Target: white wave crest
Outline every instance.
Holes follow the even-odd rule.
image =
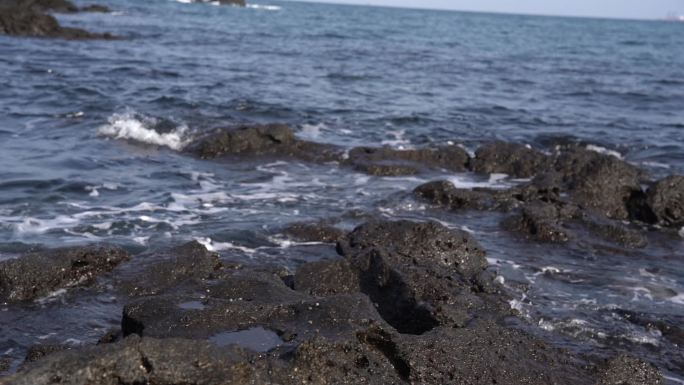
[[[247,4],[246,7],[248,8],[264,10],[271,11],[279,11],[283,8],[282,7],[274,5],[256,4]]]
[[[161,133],[157,132],[152,128],[159,122],[154,118],[144,117],[129,111],[122,113],[117,113],[111,116],[108,120],[108,124],[101,126],[98,130],[98,134],[117,139],[127,139],[160,146],[165,146],[177,151],[181,150],[191,141],[186,137],[188,129],[187,125],[181,125],[169,132]]]
[[[590,145],[585,146],[587,150],[615,157],[619,159],[623,159],[623,155],[616,151],[608,149],[604,147],[599,146],[590,144]]]

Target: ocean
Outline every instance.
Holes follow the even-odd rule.
[[[649,172],[653,178],[684,173],[684,23],[507,15],[335,5],[269,0],[241,8],[160,0],[102,0],[116,12],[108,14],[83,13],[57,16],[62,24],[125,37],[114,41],[73,41],[0,36],[0,232],[0,260],[13,258],[32,248],[109,242],[137,253],[195,239],[223,254],[255,264],[277,262],[294,267],[330,253],[319,245],[299,244],[276,234],[278,229],[291,223],[340,217],[340,225],[350,230],[364,215],[392,219],[436,220],[449,227],[468,230],[488,252],[488,259],[517,297],[510,305],[520,311],[523,326],[572,351],[591,354],[629,352],[656,364],[672,384],[684,384],[684,358],[679,347],[657,330],[627,322],[620,311],[640,311],[681,326],[684,321],[684,237],[657,236],[648,248],[626,252],[530,243],[500,229],[501,214],[452,213],[432,208],[411,196],[414,187],[434,179],[448,179],[458,186],[504,188],[521,182],[511,178],[444,172],[406,177],[372,177],[349,169],[289,160],[262,162],[255,160],[205,161],[181,152],[193,139],[215,128],[244,123],[288,123],[302,139],[350,147],[364,145],[404,148],[459,143],[471,152],[483,143],[498,139],[547,148],[555,143],[581,142],[591,149],[616,156]],[[28,346],[51,338],[70,344],[91,343],[120,322],[122,299],[104,286],[95,293],[58,293],[23,307],[0,306],[0,354],[21,357]]]

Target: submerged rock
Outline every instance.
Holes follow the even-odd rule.
[[[109,13],[113,11],[108,7],[102,5],[96,4],[92,4],[80,8],[79,11],[84,12],[105,13]]]
[[[290,225],[289,225],[283,230],[284,234],[303,242],[312,242],[335,243],[347,234],[341,229],[321,223],[295,223]]]
[[[684,176],[670,176],[655,183],[647,192],[647,202],[652,211],[655,215],[659,223],[665,226],[678,228],[684,226]]]
[[[469,159],[467,152],[458,146],[446,146],[444,147],[400,150],[387,147],[360,147],[350,150],[348,156],[344,163],[359,171],[372,175],[383,176],[395,176],[416,174],[425,169],[444,169],[452,171],[463,171],[467,170]]]
[[[15,302],[33,300],[47,295],[55,290],[77,286],[85,285],[92,282],[96,277],[112,270],[122,262],[130,258],[129,254],[120,248],[108,246],[88,246],[48,250],[28,254],[19,258],[0,262],[0,302]]]
[[[437,204],[451,210],[471,209],[474,210],[493,210],[508,211],[519,206],[521,202],[517,199],[509,191],[495,190],[483,188],[473,189],[466,189],[456,188],[450,181],[435,181],[426,183],[417,187],[414,191],[415,195],[432,203]]]
[[[475,157],[472,161],[472,168],[475,172],[484,174],[501,173],[515,177],[524,178],[530,177],[542,172],[549,168],[550,164],[550,157],[530,147],[520,144],[498,141],[481,146],[476,152]]]
[[[208,159],[226,156],[262,156],[294,158],[309,161],[318,161],[322,162],[340,160],[342,152],[338,147],[331,145],[306,141],[296,138],[292,129],[285,124],[269,124],[265,125],[245,125],[232,128],[222,129],[206,137],[200,139],[190,146],[189,150],[204,159]]]

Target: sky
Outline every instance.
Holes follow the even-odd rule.
[[[305,0],[309,1],[371,5],[392,6],[418,8],[447,9],[457,10],[489,12],[553,15],[601,17],[643,19],[662,19],[672,12],[679,14],[684,14],[684,0],[536,0]]]

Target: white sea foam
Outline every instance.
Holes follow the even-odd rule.
[[[251,248],[233,244],[232,242],[216,242],[208,237],[203,238],[195,238],[198,242],[206,247],[210,251],[235,250],[239,250],[247,254],[251,255],[257,252],[258,248]]]
[[[390,146],[399,149],[403,149],[410,148],[410,141],[405,138],[406,130],[400,130],[396,131],[392,131],[387,133],[394,138],[388,139],[382,141],[381,144],[386,146]]]
[[[247,8],[263,10],[270,11],[279,11],[283,8],[282,7],[274,5],[258,4],[247,4],[246,6]]]
[[[160,133],[154,130],[153,126],[158,123],[155,118],[142,117],[132,111],[128,111],[123,113],[117,113],[113,115],[108,119],[108,123],[102,126],[98,130],[98,134],[116,139],[127,139],[160,146],[165,146],[175,150],[181,150],[189,143],[188,132],[188,127],[185,125],[180,125],[170,132]]]
[[[465,189],[482,188],[505,189],[511,187],[511,183],[507,181],[507,174],[491,174],[489,179],[486,181],[482,181],[467,174],[458,174],[447,177],[447,178],[455,187]]]
[[[315,140],[319,138],[322,130],[328,129],[324,123],[319,123],[317,124],[306,124],[302,125],[301,129],[298,133],[298,136],[303,139],[311,140]]]
[[[623,156],[619,152],[605,148],[600,146],[588,144],[586,147],[587,150],[615,157],[619,159],[623,159]]]

